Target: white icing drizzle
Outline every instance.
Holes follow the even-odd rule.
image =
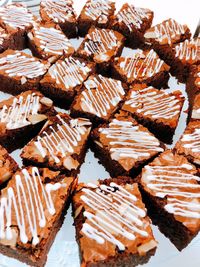
[[[44,50],[44,51],[48,53],[52,53],[58,55],[62,55],[64,50],[67,54],[68,51],[72,46],[70,42],[66,36],[62,33],[62,31],[52,28],[51,28],[40,27],[35,30],[35,37],[39,39],[40,44],[40,48]]]
[[[84,9],[84,13],[93,20],[94,20],[98,19],[99,22],[103,21],[107,21],[108,19],[109,12],[111,9],[111,3],[113,2],[106,0],[92,0],[88,2],[87,2]]]
[[[39,242],[38,231],[38,227],[44,228],[46,224],[46,218],[55,214],[55,210],[53,200],[51,196],[51,192],[55,191],[66,185],[61,183],[49,184],[44,185],[40,176],[38,168],[32,166],[32,172],[30,175],[27,169],[22,169],[21,173],[12,178],[15,179],[15,187],[8,187],[5,194],[0,198],[0,240],[5,238],[9,240],[12,239],[12,229],[13,219],[15,216],[19,232],[19,236],[22,243],[26,243],[31,240],[28,240],[28,234],[31,234],[32,238],[32,244],[36,246]],[[42,204],[42,200],[44,201],[44,205]],[[49,216],[47,213],[48,210]]]
[[[191,149],[193,153],[194,152],[196,153],[200,152],[200,128],[195,128],[197,129],[194,129],[193,133],[189,134],[184,134],[182,137],[180,141],[181,141],[183,147]]]
[[[98,78],[95,77],[86,81],[84,85],[88,89],[82,92],[81,100],[82,104],[81,105],[84,110],[96,115],[99,117],[105,116],[109,113],[108,112],[112,107],[116,107],[117,105],[122,99],[125,92],[120,81],[98,75]]]
[[[166,39],[168,44],[172,44],[172,39],[180,35],[185,33],[185,30],[184,25],[182,25],[178,23],[174,20],[173,19],[169,19],[160,24],[156,25],[154,28],[153,34],[155,34],[155,36],[154,38],[161,42]],[[146,34],[152,33],[152,32],[151,28]]]
[[[100,133],[105,135],[109,139],[111,158],[115,160],[126,158],[130,158],[137,159],[141,157],[149,157],[151,151],[159,152],[164,150],[159,146],[160,144],[158,140],[148,132],[142,130],[139,125],[133,126],[132,122],[124,121],[115,119],[109,124],[109,128],[99,128]]]
[[[169,119],[174,117],[175,116],[180,113],[180,106],[181,108],[180,101],[173,95],[171,95],[163,90],[157,90],[152,87],[147,88],[136,91],[132,91],[130,97],[130,99],[125,102],[125,105],[129,105],[133,108],[135,108],[137,113],[142,113],[145,115],[150,115],[151,117],[156,119],[159,118]]]
[[[9,37],[9,36],[4,29],[0,27],[0,45],[2,45],[4,43],[5,39]]]
[[[186,40],[184,41],[175,46],[175,52],[177,53],[174,55],[182,60],[185,59],[186,61],[191,60],[195,60],[199,59],[200,55],[200,38],[196,38],[198,39]]]
[[[145,183],[147,187],[155,193],[157,197],[163,198],[167,196],[167,203],[164,208],[170,213],[184,217],[200,219],[200,184],[188,182],[189,181],[195,181],[200,182],[200,177],[194,175],[187,172],[192,168],[190,164],[183,164],[179,166],[145,166],[145,170],[142,177],[143,182],[145,178]]]
[[[40,102],[39,104],[40,97],[34,93],[27,95],[25,99],[22,94],[19,98],[14,98],[11,106],[8,106],[4,105],[2,109],[0,111],[0,121],[1,123],[5,123],[8,130],[12,130],[20,128],[31,124],[31,122],[27,120],[30,115],[37,114],[40,108]]]
[[[74,12],[72,6],[72,1],[66,0],[42,0],[41,2],[41,6],[50,18],[57,23],[62,22],[69,21],[67,20],[73,19],[74,15]]]
[[[45,130],[42,132],[43,136],[38,136],[36,141],[34,143],[43,158],[49,153],[52,158],[55,162],[56,163],[60,163],[61,159],[74,152],[74,148],[78,146],[80,143],[82,139],[83,135],[85,135],[88,131],[88,126],[90,126],[90,122],[88,120],[80,119],[71,119],[69,123],[69,124],[65,122],[63,118],[62,119],[60,115],[57,115],[57,117],[61,123],[57,123],[56,126],[50,126],[51,132],[50,134],[45,131]]]
[[[62,83],[65,87],[67,89],[71,88],[69,87],[74,87],[81,84],[85,79],[84,75],[85,76],[87,76],[91,70],[84,62],[81,62],[77,59],[72,57],[68,57],[61,61],[57,61],[54,65],[53,64],[49,70],[49,73],[52,78],[55,79],[57,84],[61,84]]]
[[[15,77],[13,76],[30,78],[31,79],[39,77],[45,73],[47,69],[47,65],[44,64],[37,59],[33,57],[29,57],[24,54],[20,52],[17,51],[12,54],[5,56],[7,57],[0,58],[0,70],[4,71],[9,77]]]
[[[108,50],[112,50],[117,46],[118,42],[117,38],[114,32],[115,31],[104,29],[94,29],[92,32],[87,35],[87,40],[84,45],[84,49],[89,55],[94,54],[108,53]]]
[[[112,182],[109,186],[103,185],[99,185],[99,187],[92,191],[90,188],[82,188],[82,193],[81,200],[88,205],[93,212],[88,212],[87,208],[83,215],[88,219],[83,225],[82,230],[83,234],[101,244],[103,244],[106,240],[117,246],[119,250],[125,250],[125,246],[121,240],[119,240],[118,235],[119,235],[126,239],[131,240],[136,240],[136,234],[144,237],[148,237],[148,232],[145,230],[146,226],[143,219],[146,215],[146,211],[138,207],[137,204],[138,198],[134,195],[129,192],[121,186],[116,184]]]
[[[135,55],[131,58],[128,57],[120,58],[124,60],[120,62],[120,67],[126,74],[128,78],[134,78],[143,77],[148,76],[146,77],[151,77],[160,71],[160,70],[164,63],[164,61],[159,58],[154,50],[151,49],[146,56],[142,52]]]
[[[140,29],[144,18],[148,18],[149,16],[149,11],[148,9],[136,8],[134,6],[130,5],[126,8],[122,8],[118,13],[117,16],[116,16],[119,22],[123,22],[128,28],[130,32],[132,32],[132,28],[133,26],[139,29]]]
[[[0,8],[0,18],[9,26],[15,29],[20,28],[20,29],[24,29],[25,27],[29,27],[33,25],[34,19],[32,13],[29,12],[26,7],[22,5],[18,6],[13,4]]]

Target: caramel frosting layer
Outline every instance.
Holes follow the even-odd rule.
[[[109,16],[113,14],[114,12],[114,2],[109,0],[88,0],[85,5],[80,15],[81,19],[89,19],[95,21],[96,21],[100,24],[104,24],[108,22]]]
[[[182,61],[184,63],[194,64],[199,62],[200,58],[200,38],[195,38],[197,39],[186,40],[183,42],[182,42],[175,46],[174,51],[175,49],[175,57]]]
[[[110,60],[113,56],[117,54],[119,47],[122,45],[124,38],[121,34],[115,31],[108,29],[101,29],[92,27],[89,31],[79,49],[78,48],[78,53],[82,54],[87,56],[87,55],[92,57],[94,61],[99,62],[105,62]]]
[[[163,153],[151,163],[143,168],[141,179],[141,183],[145,191],[149,192],[152,195],[165,200],[164,209],[171,214],[179,221],[191,231],[195,233],[195,232],[200,230],[200,178],[197,174],[197,170],[193,165],[189,163],[185,157],[179,155],[172,152],[168,150]]]
[[[21,128],[29,125],[38,123],[46,119],[47,119],[46,112],[48,110],[52,107],[53,103],[51,100],[45,97],[40,93],[31,91],[27,91],[17,96],[4,101],[0,102],[0,133],[3,134],[4,130],[13,130]]]
[[[75,14],[74,10],[72,6],[73,2],[72,0],[42,0],[40,4],[40,14],[41,16],[44,21],[52,21],[56,23],[75,22],[76,17]]]
[[[185,99],[180,91],[178,91],[171,93],[166,92],[166,90],[159,90],[152,87],[149,87],[144,84],[139,84],[132,86],[129,92],[125,102],[121,109],[128,111],[137,116],[147,119],[155,120],[158,122],[163,122],[168,125],[175,127],[177,126],[178,121],[183,104]]]
[[[127,171],[134,167],[136,163],[141,161],[150,159],[153,156],[158,154],[158,153],[163,151],[157,138],[154,137],[146,128],[127,117],[127,118],[114,119],[106,126],[99,129],[99,138],[100,142],[105,148],[109,150],[112,159],[118,161],[121,166]]]
[[[166,45],[167,44],[171,46],[171,45],[175,44],[180,41],[181,41],[182,36],[189,30],[187,26],[188,25],[183,25],[178,23],[173,19],[169,18],[171,19],[166,20],[161,23],[156,25],[145,32],[144,36],[147,41],[155,41],[162,45]]]
[[[82,118],[71,119],[68,115],[64,114],[59,114],[53,119],[48,121],[48,122],[43,128],[39,135],[25,146],[22,152],[22,158],[25,158],[33,160],[39,163],[44,163],[48,162],[48,166],[55,167],[59,167],[70,170],[79,168],[80,163],[76,157],[81,153],[85,145],[91,129],[91,124],[89,120]]]
[[[21,4],[10,4],[3,7],[0,7],[0,21],[2,21],[6,26],[16,30],[19,29],[23,29],[30,28],[33,26],[34,22],[34,18],[33,14],[29,11],[28,10],[25,5]]]
[[[125,94],[125,91],[122,85],[121,81],[116,80],[111,78],[104,77],[101,75],[91,75],[84,83],[84,89],[76,100],[76,104],[72,107],[77,110],[81,110],[97,116],[101,118],[109,118],[115,110],[120,101],[122,100]]]
[[[151,78],[158,73],[162,71],[168,71],[169,67],[164,61],[160,59],[154,50],[153,49],[149,51],[141,51],[135,54],[131,57],[122,57],[116,58],[114,62],[114,66],[119,73],[123,76],[125,76],[129,84],[137,80],[142,81],[146,79]]]
[[[81,232],[80,244],[83,255],[83,262],[96,262],[105,260],[109,257],[114,256],[120,251],[126,251],[129,253],[138,253],[141,255],[145,255],[150,250],[156,248],[156,242],[151,231],[150,222],[147,216],[145,207],[141,199],[137,184],[133,184],[119,185],[111,180],[111,182],[107,185],[103,184],[99,185],[91,184],[86,185],[78,192],[74,195],[74,202],[78,210],[83,209],[84,222],[82,226]]]
[[[200,121],[193,121],[188,124],[185,131],[179,141],[176,146],[178,153],[183,154],[191,158],[191,161],[199,165],[200,165]]]
[[[34,246],[38,245],[43,238],[47,238],[54,223],[60,215],[68,195],[71,189],[73,178],[64,178],[59,182],[52,182],[44,183],[44,179],[48,177],[48,176],[56,179],[58,177],[58,172],[51,172],[47,169],[40,170],[35,167],[29,167],[17,172],[9,182],[7,187],[1,191],[0,202],[0,244],[6,245],[14,248],[20,244],[20,246],[26,246],[28,243]]]
[[[119,23],[125,25],[131,33],[136,27],[136,29],[141,30],[144,20],[150,20],[153,15],[151,10],[147,9],[134,7],[133,5],[126,4],[125,3],[115,17],[114,24]]]

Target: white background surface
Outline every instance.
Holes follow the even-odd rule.
[[[144,0],[134,0],[130,1],[117,1],[117,9],[125,2],[133,3],[135,6],[142,7],[148,7],[154,11],[154,19],[153,24],[158,23],[165,19],[171,17],[175,19],[179,22],[188,24],[188,25],[193,33],[195,31],[199,18],[200,3],[196,0],[185,1],[175,0],[150,0],[152,1]],[[180,252],[173,246],[167,238],[165,238],[153,225],[153,229],[156,240],[159,242],[156,254],[144,267],[200,267],[200,234],[195,238],[187,248]],[[69,210],[62,228],[58,234],[48,256],[46,267],[79,267],[78,247],[75,241],[75,231],[73,225],[73,220],[71,216],[71,208]],[[89,182],[101,178],[101,179],[109,177],[109,175],[94,157],[90,150],[87,154],[85,162],[82,167],[79,179],[80,181]],[[15,260],[0,255],[0,267],[23,267],[28,266]],[[176,142],[183,131],[185,127],[185,113],[183,112],[175,135],[174,142]],[[185,94],[185,86],[177,84],[175,79],[171,77],[169,85],[171,91],[179,89]],[[85,2],[80,0],[74,0],[77,13],[80,11]],[[21,165],[21,161],[19,157],[20,151],[18,150],[12,153],[12,155]],[[125,55],[134,53],[129,49],[124,49],[123,54]],[[0,92],[0,99],[4,99],[10,97],[7,95]],[[80,41],[74,40],[72,42],[76,47],[79,45]],[[184,108],[184,110],[187,110],[187,99]],[[38,2],[40,1],[29,1],[30,4]]]

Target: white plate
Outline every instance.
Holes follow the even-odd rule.
[[[157,227],[153,226],[153,231],[156,239],[159,243],[156,255],[146,264],[142,266],[147,267],[200,267],[200,234],[193,240],[187,248],[180,252],[173,246],[171,242],[160,233]],[[178,0],[174,1],[170,0],[166,1],[156,0],[146,1],[140,0],[130,1],[116,1],[118,9],[122,3],[131,2],[140,7],[147,7],[153,10],[155,14],[154,23],[158,23],[165,19],[171,17],[182,23],[187,23],[194,33],[199,17],[199,9],[196,0],[184,1]],[[57,235],[48,255],[46,267],[80,267],[78,252],[78,248],[75,239],[75,230],[73,226],[73,221],[70,208],[65,219],[63,226]],[[82,166],[79,178],[79,181],[84,182],[89,182],[94,181],[100,178],[103,179],[110,176],[94,157],[93,153],[89,151],[86,156],[85,162]],[[27,265],[13,259],[0,255],[0,267],[25,267]],[[185,127],[186,116],[183,111],[174,139],[174,143],[178,140]],[[185,94],[185,85],[181,84],[178,84],[174,78],[170,78],[169,85],[171,91],[179,89]],[[77,13],[79,13],[85,1],[74,0]],[[19,156],[20,150],[12,152],[12,155],[21,166],[21,160]],[[123,54],[126,55],[130,55],[135,52],[130,49],[124,49]],[[72,44],[77,48],[81,40],[72,40]],[[5,99],[10,96],[0,92],[0,100]],[[182,111],[187,109],[188,104],[187,99]],[[28,1],[32,3],[33,1]]]

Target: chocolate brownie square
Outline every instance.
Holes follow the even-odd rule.
[[[194,165],[190,164],[185,157],[168,150],[164,152],[157,158],[143,169],[140,182],[143,195],[143,199],[146,205],[149,215],[153,221],[154,224],[158,225],[160,230],[176,247],[180,251],[187,246],[198,233],[200,229],[200,178],[197,174],[198,172]]]
[[[200,120],[195,120],[197,121],[193,121],[188,124],[183,134],[178,142],[175,147],[177,152],[178,153],[187,157],[188,160],[194,164],[198,164],[196,165],[200,166]]]
[[[168,88],[167,84],[169,79],[169,71],[170,67],[162,60],[161,60],[153,49],[144,51],[140,50],[131,57],[120,57],[116,58],[112,64],[112,76],[116,78],[116,79],[120,79],[124,82],[129,84],[138,83],[145,83],[149,85],[155,86],[157,88],[163,88],[161,87]]]
[[[0,189],[2,189],[2,185],[4,186],[5,184],[12,176],[17,170],[19,168],[17,163],[15,161],[8,153],[6,149],[0,145]]]
[[[62,175],[58,172],[54,172],[47,169],[39,169],[36,167],[28,167],[16,172],[6,187],[1,191],[0,200],[1,213],[0,220],[0,253],[24,262],[30,266],[42,267],[45,265],[47,258],[47,254],[53,242],[57,232],[58,232],[63,222],[65,214],[69,205],[70,198],[77,181],[75,178]]]
[[[39,81],[47,71],[49,67],[49,63],[40,60],[32,56],[20,51],[7,50],[0,55],[0,81],[1,79],[0,87],[0,91],[1,91],[15,95],[28,90],[37,90],[39,87]]]
[[[73,197],[73,207],[74,223],[76,230],[76,238],[79,246],[81,266],[109,267],[114,266],[119,267],[123,266],[130,267],[146,263],[155,253],[157,245],[152,232],[149,219],[139,191],[137,183],[130,183],[127,177],[111,178],[104,181],[100,181],[96,184],[79,184]]]
[[[110,174],[111,176],[115,176],[124,175],[134,177],[140,173],[142,167],[163,151],[163,146],[156,137],[148,131],[148,129],[139,124],[130,116],[126,112],[122,112],[116,115],[108,124],[102,124],[97,128],[92,131],[91,136],[92,141],[91,148],[95,155]]]
[[[175,76],[178,80],[180,82],[186,82],[187,79],[189,75],[189,73],[193,65],[199,65],[200,61],[200,37],[199,37],[189,40],[185,40],[185,41],[178,44],[173,48],[174,58],[171,62],[170,67],[171,65],[170,71],[174,77]]]
[[[107,28],[109,24],[109,21],[112,15],[114,15],[115,9],[115,5],[114,1],[106,0],[87,0],[87,1],[82,10],[78,18],[78,27],[79,35],[84,37],[87,33],[90,27],[93,26],[101,28]]]
[[[115,31],[108,29],[103,29],[92,27],[91,27],[88,33],[85,37],[83,41],[77,51],[77,55],[84,58],[88,60],[94,61],[97,65],[97,71],[101,73],[101,72],[104,73],[108,72],[110,65],[111,61],[113,60],[115,56],[120,56],[121,53],[123,48],[124,39],[123,35]]]
[[[0,53],[4,52],[7,48],[8,49],[9,46],[12,41],[11,36],[12,35],[8,33],[5,29],[0,26]]]
[[[7,100],[0,102],[0,144],[6,148],[10,152],[25,145],[31,138],[37,134],[49,116],[55,115],[55,111],[53,107],[53,101],[43,96],[40,92],[36,91],[27,91],[15,97],[12,97]]]
[[[158,139],[165,143],[171,144],[173,140],[173,136],[177,127],[182,108],[184,103],[185,99],[180,91],[176,91],[170,93],[165,90],[158,90],[151,86],[149,87],[145,84],[136,84],[131,86],[129,92],[123,105],[122,106],[122,110],[127,111],[140,123],[144,126],[148,128]]]
[[[90,133],[91,127],[91,123],[88,119],[80,118],[72,119],[66,114],[59,113],[55,116],[50,118],[38,135],[25,146],[22,151],[21,156],[25,165],[34,165],[44,167],[48,167],[49,169],[62,171],[69,176],[75,176],[79,173],[80,167],[84,160],[87,149],[87,141]]]
[[[150,28],[152,23],[153,17],[154,16],[153,11],[150,10],[145,8],[139,8],[135,7],[131,4],[125,3],[122,7],[117,14],[112,17],[110,22],[110,26],[112,29],[117,31],[123,34],[126,38],[126,46],[133,48],[136,48],[142,44],[144,40],[144,34],[146,30]]]
[[[76,116],[74,117],[80,116],[85,117],[91,120],[95,126],[100,123],[107,122],[116,110],[119,109],[121,101],[123,100],[125,95],[127,91],[127,86],[120,81],[110,78],[105,77],[99,74],[100,75],[92,75],[85,81],[83,86],[80,92],[76,97],[71,106],[71,116]]]
[[[51,24],[45,25],[41,24],[37,24],[28,34],[28,39],[29,47],[31,50],[33,55],[42,59],[47,60],[51,63],[55,62],[57,60],[61,57],[64,56],[64,57],[68,57],[73,54],[75,50],[67,37],[63,33],[58,25]]]
[[[25,5],[21,3],[12,3],[14,4],[9,4],[3,7],[0,7],[0,26],[5,29],[7,33],[11,36],[11,39],[9,43],[8,48],[16,50],[21,50],[27,47],[26,39],[27,35],[27,33],[33,26],[36,20],[36,19],[31,12],[27,9]]]
[[[66,109],[70,106],[75,96],[80,90],[84,81],[87,79],[90,74],[94,72],[95,68],[94,63],[88,62],[82,59],[74,57],[70,57],[68,58],[64,58],[59,60],[49,68],[48,72],[40,82],[40,89],[44,94],[52,99],[57,106],[62,107]]]
[[[58,24],[62,30],[68,38],[73,38],[77,36],[77,28],[76,15],[75,11],[73,7],[73,1],[71,0],[41,0],[40,5],[40,15],[42,19],[42,20],[45,24],[50,23]]]

